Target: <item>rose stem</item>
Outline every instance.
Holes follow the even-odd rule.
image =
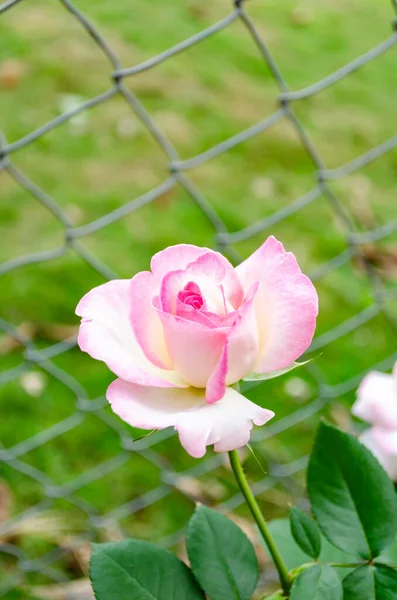
[[[253,517],[257,524],[278,571],[281,584],[285,595],[288,596],[291,583],[287,568],[271,535],[266,522],[262,514],[255,498],[250,488],[243,470],[237,450],[233,450],[228,453],[231,465],[235,478],[249,508]]]

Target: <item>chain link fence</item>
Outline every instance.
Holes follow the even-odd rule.
[[[384,316],[384,326],[397,334],[397,319],[390,307],[397,296],[397,287],[384,285],[368,255],[367,246],[385,239],[397,231],[397,219],[369,231],[359,232],[331,183],[352,174],[397,148],[397,134],[338,168],[328,169],[296,114],[295,102],[313,97],[392,49],[397,43],[397,1],[393,0],[390,13],[392,28],[390,37],[336,71],[303,89],[291,90],[258,29],[246,11],[245,2],[238,0],[228,16],[192,37],[135,66],[124,67],[115,52],[88,18],[70,0],[59,0],[59,4],[75,18],[108,60],[111,84],[108,90],[61,115],[21,138],[10,142],[0,135],[0,168],[58,220],[64,231],[64,244],[51,250],[16,257],[0,265],[0,276],[31,264],[39,268],[43,261],[57,260],[67,253],[76,253],[105,279],[113,279],[118,275],[84,246],[84,238],[150,204],[176,186],[181,186],[206,216],[214,231],[214,246],[237,263],[241,258],[234,245],[271,229],[278,223],[315,203],[326,203],[336,215],[344,230],[345,248],[342,253],[332,257],[310,276],[317,281],[344,265],[362,265],[372,290],[372,303],[329,330],[316,337],[310,350],[319,354],[328,345],[351,334],[379,315]],[[20,364],[0,374],[0,385],[15,380],[35,366],[70,390],[76,399],[75,410],[65,419],[10,447],[0,446],[0,463],[41,485],[42,498],[37,504],[23,508],[18,514],[0,523],[0,555],[15,566],[0,576],[0,597],[6,597],[19,586],[33,582],[38,572],[49,583],[67,584],[73,577],[62,565],[70,554],[90,540],[103,539],[103,532],[124,533],[121,523],[170,496],[176,511],[185,494],[190,502],[194,496],[191,483],[220,468],[228,476],[222,455],[209,454],[204,460],[191,462],[189,468],[176,472],[161,450],[174,434],[170,430],[161,431],[139,440],[133,440],[130,433],[110,414],[104,396],[93,400],[74,375],[58,366],[53,360],[77,346],[74,337],[41,349],[17,327],[2,319],[0,325],[1,331],[25,349]],[[225,29],[238,19],[242,23],[269,69],[279,89],[278,110],[255,125],[187,160],[182,160],[170,141],[158,127],[136,95],[125,84],[127,79],[158,66],[165,61]],[[118,94],[138,117],[165,154],[170,175],[157,187],[87,224],[76,227],[54,198],[32,181],[12,163],[14,154],[81,113],[106,102]],[[284,120],[291,124],[313,165],[314,185],[308,192],[269,216],[238,231],[230,232],[211,204],[189,177],[190,170],[215,158]],[[119,437],[119,452],[67,483],[59,486],[43,471],[24,458],[27,454],[84,424],[87,415],[93,415]],[[138,455],[161,472],[160,484],[125,503],[102,512],[78,494],[81,489],[106,476],[112,485],[111,473]],[[86,533],[44,552],[21,545],[15,538],[15,532],[33,516],[44,514],[61,500],[64,513],[73,508],[85,515]],[[328,385],[326,375],[315,361],[307,367],[316,385],[316,396],[302,406],[294,407],[285,416],[254,432],[253,441],[262,443],[320,414],[326,405],[356,388],[364,373],[360,372],[335,385]],[[295,477],[305,470],[307,459],[305,454],[281,465],[275,457],[267,457],[269,474],[256,476],[254,490],[257,495],[276,487],[302,498],[301,479]],[[228,513],[239,507],[243,501],[231,484],[228,493],[219,504],[219,509]],[[165,546],[174,547],[183,536],[183,528],[160,540]],[[0,19],[5,12],[25,4],[27,0],[9,0],[0,5]],[[396,352],[373,367],[388,370],[397,357]],[[79,598],[77,591],[67,597]]]

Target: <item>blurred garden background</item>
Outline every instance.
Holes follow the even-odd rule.
[[[91,265],[71,248],[54,257],[45,252],[65,247],[65,226],[6,169],[7,151],[0,164],[1,357],[0,422],[0,598],[92,599],[86,582],[90,540],[112,540],[127,535],[160,542],[182,553],[178,537],[198,501],[229,510],[239,507],[239,499],[224,459],[209,452],[202,462],[191,459],[168,432],[133,442],[142,432],[128,429],[112,414],[103,397],[113,377],[106,367],[84,355],[72,344],[79,324],[73,310],[81,297],[107,275],[126,278],[148,268],[151,255],[169,245],[183,242],[219,248],[234,262],[252,253],[270,233],[280,239],[314,280],[321,300],[317,334],[310,354],[316,360],[297,372],[250,389],[247,394],[276,413],[276,419],[257,432],[253,448],[260,463],[246,450],[245,464],[267,517],[283,517],[289,501],[303,501],[303,471],[320,413],[351,430],[350,409],[360,377],[376,364],[387,371],[397,356],[397,149],[397,103],[397,48],[392,40],[387,50],[314,95],[288,103],[284,116],[264,130],[211,159],[201,160],[180,172],[192,183],[172,185],[122,218],[73,239],[100,262]],[[81,228],[159,186],[170,177],[170,160],[132,105],[117,93],[13,151],[13,143],[54,119],[112,88],[112,65],[66,2],[55,0],[22,0],[0,5],[0,128],[11,149],[11,164],[53,199],[73,228]],[[280,88],[244,21],[238,17],[226,27],[153,67],[123,78],[123,86],[138,98],[157,128],[168,138],[182,162],[195,157],[270,117],[279,109]],[[324,78],[391,37],[397,6],[389,0],[248,0],[243,5],[291,90],[300,90]],[[229,0],[132,0],[75,0],[73,6],[92,22],[126,68],[138,65],[230,15],[234,8]],[[340,177],[332,178],[316,196],[288,212],[287,207],[317,186],[318,170],[287,111],[291,110],[328,170],[337,169],[391,139],[390,151]],[[274,215],[256,235],[230,235]],[[234,516],[254,535],[244,508]],[[44,251],[39,263],[18,258]],[[192,184],[194,199],[185,188]],[[216,211],[206,216],[202,207]]]

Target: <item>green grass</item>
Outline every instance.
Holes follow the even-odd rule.
[[[125,80],[184,159],[194,156],[270,115],[277,107],[278,88],[242,23],[238,23],[151,70]],[[12,156],[15,165],[52,196],[77,227],[92,221],[161,183],[168,175],[167,158],[122,98],[117,97],[87,112],[82,129],[68,122]],[[64,97],[72,94],[86,100],[110,88],[110,65],[92,40],[60,3],[38,0],[33,3],[22,3],[0,17],[0,126],[11,143],[59,114]],[[307,86],[360,55],[390,35],[392,15],[389,4],[375,0],[344,1],[287,0],[251,0],[246,7],[267,42],[291,90]],[[270,130],[187,173],[233,232],[269,215],[313,187],[314,168],[290,123],[283,121]],[[294,108],[329,169],[340,166],[395,134],[396,48],[312,98],[294,104]],[[76,6],[89,16],[119,55],[124,66],[135,65],[206,27],[230,12],[230,2],[138,0],[76,0]],[[72,252],[56,260],[23,267],[2,277],[2,316],[19,327],[22,322],[40,348],[60,340],[78,323],[73,310],[81,296],[104,279]],[[188,242],[206,246],[214,243],[214,229],[184,190],[179,187],[129,216],[81,240],[86,247],[124,278],[147,267],[151,255],[171,243]],[[78,427],[28,454],[23,458],[61,486],[121,451],[119,434],[90,413]],[[0,172],[0,261],[62,245],[63,229],[53,216],[6,175]],[[236,245],[243,257],[254,250],[269,232],[274,234],[297,256],[304,271],[312,271],[345,249],[345,229],[324,197],[274,227],[271,231]],[[46,373],[43,392],[39,398],[28,395],[20,378],[0,390],[0,441],[7,448],[67,417],[76,409],[75,393]],[[395,197],[397,157],[395,150],[359,172],[332,185],[359,230],[371,229],[397,217]],[[316,362],[330,384],[337,384],[366,369],[395,350],[395,335],[384,318],[380,316],[325,348]],[[320,299],[319,335],[371,305],[371,287],[358,263],[348,263],[317,282]],[[142,458],[131,457],[123,466],[77,493],[101,515],[161,484],[161,471]],[[168,497],[122,521],[124,531],[155,541],[185,525],[195,503],[174,491]],[[280,419],[315,397],[317,385],[310,368],[283,381],[271,382],[251,392],[251,397],[273,409]],[[54,359],[54,363],[75,377],[92,399],[102,395],[112,377],[103,366],[73,350]],[[309,451],[316,416],[258,447],[258,454],[288,462]],[[35,482],[4,464],[0,470],[11,491],[13,514],[42,499],[42,488]],[[385,285],[396,285],[395,253],[397,239],[395,235],[377,244],[374,259]],[[163,458],[178,471],[196,464],[182,453],[175,438],[159,444]],[[88,527],[85,516],[67,502],[56,501],[56,508],[64,514],[73,533]],[[228,474],[222,469],[201,478],[203,488],[220,485],[220,500],[233,491]],[[35,536],[17,540],[32,558],[60,542]],[[21,351],[5,343],[4,368],[14,367],[21,359]],[[307,382],[303,395],[290,398],[295,376]],[[16,82],[11,86],[3,71],[15,60]],[[123,433],[136,435],[122,425],[105,407],[104,413]],[[246,460],[253,478],[263,477],[253,458]],[[263,500],[267,512],[278,516],[284,509]],[[352,402],[352,393],[342,401]]]

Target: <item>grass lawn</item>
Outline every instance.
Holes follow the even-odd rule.
[[[194,156],[270,116],[277,108],[278,87],[243,24],[237,20],[228,28],[154,68],[124,80],[174,146],[182,161]],[[167,157],[122,97],[116,96],[12,154],[13,164],[51,196],[76,227],[85,225],[159,185],[169,176]],[[0,127],[10,144],[74,105],[106,91],[111,85],[111,67],[97,45],[58,1],[38,0],[22,2],[0,16]],[[392,3],[378,0],[282,0],[249,0],[246,8],[270,49],[291,90],[306,87],[364,53],[391,35]],[[316,181],[314,167],[291,124],[285,118],[270,129],[186,173],[220,216],[231,233],[270,215],[312,189]],[[397,48],[393,49],[314,97],[294,103],[293,108],[328,168],[337,168],[396,134]],[[135,435],[105,408],[97,413],[85,411],[72,429],[23,455],[22,461],[44,472],[54,485],[64,485],[109,459],[119,457],[106,476],[90,481],[73,496],[101,516],[163,484],[161,463],[154,465],[149,455],[120,454],[120,436]],[[104,279],[72,251],[54,260],[12,270],[1,277],[1,315],[42,350],[74,334],[78,320],[73,311],[81,296]],[[75,5],[92,20],[126,67],[136,65],[207,27],[230,13],[230,1],[163,0],[75,0]],[[186,191],[177,185],[172,190],[128,216],[80,240],[86,248],[121,277],[128,277],[147,267],[152,254],[170,244],[183,242],[214,246],[214,228]],[[35,367],[0,388],[0,443],[6,448],[19,443],[75,413],[77,396],[96,400],[113,378],[106,368],[74,349],[53,358],[54,367],[73,376],[81,388],[66,385],[48,372]],[[381,314],[316,352],[317,360],[308,368],[251,390],[250,397],[276,411],[276,419],[283,419],[316,398],[319,381],[335,386],[389,357],[396,349],[395,330]],[[198,479],[183,478],[156,503],[119,520],[120,529],[101,530],[107,540],[124,532],[157,541],[185,526],[197,498],[217,505],[235,492],[227,470],[222,466]],[[261,234],[234,245],[241,256],[248,256],[271,232],[296,254],[303,271],[313,273],[346,248],[346,229],[324,196]],[[0,171],[0,262],[62,246],[65,231],[57,219],[5,173]],[[357,172],[331,184],[358,231],[372,230],[396,218],[397,151],[391,152]],[[359,261],[350,261],[316,281],[320,299],[319,337],[372,304],[372,288]],[[32,559],[63,546],[87,529],[87,515],[75,504],[55,499],[50,527],[20,533],[10,540]],[[311,446],[316,415],[254,447],[262,461],[288,463],[306,454]],[[1,462],[0,473],[9,505],[6,516],[17,514],[44,498],[41,484]],[[397,277],[397,234],[393,234],[366,248],[378,277],[387,288],[395,288]],[[171,438],[153,447],[168,467],[178,472],[196,465]],[[277,487],[261,500],[267,513],[278,517],[297,492],[292,483]],[[22,363],[23,349],[5,335],[0,341],[1,360],[6,371]],[[84,559],[74,556],[54,565],[61,577],[77,578],[84,575]],[[353,391],[334,401],[327,414],[346,427]],[[45,585],[52,580],[44,573],[29,573],[26,582]],[[264,478],[255,460],[247,455],[247,467],[254,480]],[[3,558],[11,577],[19,571],[12,556]],[[393,300],[386,305],[392,316],[397,316]]]

